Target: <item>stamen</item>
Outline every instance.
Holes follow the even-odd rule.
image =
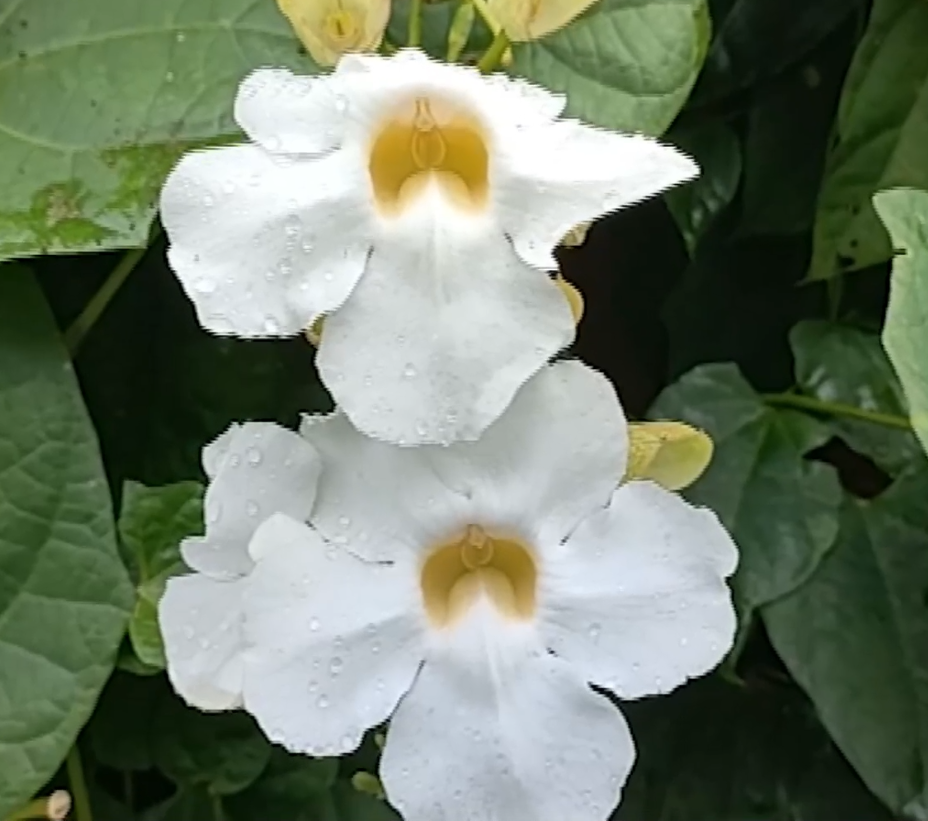
[[[461,561],[467,569],[472,570],[488,565],[493,558],[494,552],[493,541],[479,525],[468,525],[466,533],[461,543]]]
[[[431,111],[429,101],[423,97],[415,100],[415,111],[412,121],[411,151],[414,162],[419,169],[424,170],[439,168],[446,157],[447,149],[445,140]]]

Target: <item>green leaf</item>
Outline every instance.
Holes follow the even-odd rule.
[[[870,788],[893,809],[923,819],[928,811],[928,619],[928,530],[925,525],[925,501],[928,497],[928,466],[903,475],[891,488],[872,502],[845,501],[838,540],[813,577],[793,594],[765,608],[764,617],[773,644],[799,684],[807,691],[830,734]]]
[[[738,138],[728,126],[721,122],[711,122],[698,127],[671,129],[666,138],[696,160],[700,167],[700,176],[695,180],[667,191],[664,196],[669,209],[678,225],[691,255],[695,250],[699,239],[715,218],[734,198],[741,176],[741,153]]]
[[[617,821],[891,821],[891,815],[872,797],[834,746],[806,703],[795,691],[773,687],[765,681],[740,689],[711,678],[681,688],[669,696],[623,705],[640,752],[615,817]]]
[[[58,767],[90,713],[113,666],[131,606],[131,586],[117,550],[111,501],[94,431],[85,409],[73,370],[41,292],[25,269],[7,266],[0,274],[0,818],[32,795]]]
[[[205,787],[211,795],[228,795],[242,791],[258,778],[267,765],[271,754],[270,745],[251,717],[243,712],[207,714],[188,707],[173,695],[164,699],[157,713],[153,743],[153,754],[156,765],[169,777],[183,787]]]
[[[925,355],[928,344],[928,192],[913,190],[883,191],[874,197],[874,202],[896,245],[905,252],[894,261],[890,298],[883,334],[883,343],[900,379],[908,401],[910,417],[915,431],[924,449],[928,452],[928,360]]]
[[[822,401],[844,404],[870,411],[895,415],[904,420],[907,416],[905,398],[898,380],[883,350],[878,336],[849,326],[823,321],[807,321],[797,324],[791,332],[790,339],[796,362],[796,379],[802,391]],[[827,420],[832,429],[854,449],[870,457],[889,474],[897,474],[923,457],[915,435],[908,431],[836,415]]]
[[[812,279],[821,279],[888,260],[891,256],[891,244],[870,202],[875,191],[898,186],[928,187],[928,158],[924,152],[928,139],[928,5],[922,0],[876,0],[867,30],[858,47],[844,87],[836,128],[837,142],[828,160],[819,198],[814,233],[813,255],[808,275]]]
[[[327,794],[334,783],[338,768],[338,760],[334,758],[314,758],[290,754],[275,746],[265,770],[258,779],[242,792],[228,799],[226,806],[229,816],[236,821],[245,821],[265,817],[285,819],[291,821],[318,821],[318,803],[328,800]]]
[[[753,610],[794,590],[811,575],[837,534],[840,487],[832,467],[806,460],[803,456],[829,439],[827,428],[803,414],[769,409],[732,364],[698,366],[662,393],[649,413],[650,418],[684,420],[710,433],[716,449],[708,471],[684,493],[692,502],[712,508],[732,533],[740,551],[740,564],[732,583],[741,615],[749,618]]]
[[[0,218],[0,259],[29,255],[118,248],[145,245],[162,179],[187,145],[238,134],[231,115],[236,85],[249,71],[261,65],[287,66],[309,73],[316,68],[300,51],[299,43],[272,0],[165,0],[149,3],[128,3],[123,0],[85,0],[62,3],[57,0],[6,0],[0,16],[0,178],[4,195]]]
[[[601,0],[572,24],[538,41],[514,44],[511,71],[554,91],[568,94],[567,114],[609,128],[659,135],[665,131],[687,99],[703,61],[709,41],[710,24],[705,0]]]
[[[423,3],[422,10],[422,49],[437,59],[445,60],[448,48],[448,37],[457,8],[461,4],[453,2]],[[391,43],[406,44],[411,2],[393,3],[391,18],[387,30],[387,36]],[[465,55],[482,52],[489,46],[492,40],[492,35],[478,15],[469,34],[463,50]]]
[[[129,626],[129,635],[135,655],[145,664],[160,670],[165,666],[163,643],[157,619],[157,607],[168,579],[185,571],[179,550],[181,539],[203,531],[202,516],[203,487],[198,482],[183,482],[157,488],[149,488],[135,482],[126,482],[123,491],[123,502],[119,522],[119,529],[129,566],[134,569],[137,582],[137,596]]]

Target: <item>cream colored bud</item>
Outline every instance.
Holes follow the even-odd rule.
[[[625,480],[651,480],[672,491],[680,490],[694,483],[703,473],[710,463],[714,448],[712,440],[705,432],[680,422],[640,422],[629,424],[629,454]]]
[[[577,288],[558,274],[555,280],[555,282],[566,298],[568,302],[574,320],[574,324],[578,325],[583,315],[584,309],[584,300],[582,295]]]
[[[278,0],[279,9],[287,18],[313,60],[320,66],[334,66],[346,52],[374,51],[380,47],[389,18],[391,7],[390,0]]]
[[[586,222],[578,225],[571,229],[562,239],[560,244],[565,247],[577,247],[583,245],[586,241],[588,232],[592,224],[591,222]]]
[[[307,339],[314,347],[318,348],[320,343],[324,324],[324,316],[320,315],[316,319],[311,326],[305,330],[304,334]]]
[[[485,0],[488,12],[507,34],[510,40],[517,42],[536,40],[567,25],[597,1],[595,0]]]

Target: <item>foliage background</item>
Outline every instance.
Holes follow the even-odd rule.
[[[713,466],[687,495],[720,511],[743,551],[734,586],[741,619],[738,645],[718,672],[667,697],[626,705],[641,755],[616,818],[644,821],[862,821],[928,817],[928,467],[916,433],[925,441],[928,256],[928,194],[876,192],[901,186],[928,190],[928,1],[911,0],[602,0],[571,27],[538,42],[514,47],[511,71],[570,94],[570,113],[607,126],[662,135],[694,154],[704,170],[698,182],[595,224],[584,247],[562,251],[563,274],[585,293],[586,312],[573,353],[609,374],[631,416],[686,419],[709,430],[717,444]],[[0,260],[0,391],[0,819],[54,786],[73,789],[80,821],[148,820],[375,821],[396,817],[384,802],[352,786],[354,773],[377,770],[375,738],[343,760],[310,760],[272,749],[245,714],[206,716],[185,708],[167,686],[154,613],[165,578],[181,569],[176,541],[200,528],[200,447],[234,420],[271,419],[294,425],[299,412],[328,409],[307,342],[238,342],[204,334],[166,263],[154,206],[163,176],[185,147],[237,138],[230,100],[247,70],[264,63],[315,71],[272,0],[0,0]],[[424,45],[441,56],[458,0],[426,5]],[[97,293],[114,271],[129,278],[99,317]],[[403,43],[409,3],[396,0],[388,38]],[[478,21],[464,53],[477,56],[491,37]],[[894,245],[906,251],[891,275]]]

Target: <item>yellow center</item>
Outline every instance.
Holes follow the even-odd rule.
[[[504,617],[515,620],[529,620],[535,612],[537,571],[535,561],[529,549],[517,539],[489,534],[480,526],[469,525],[462,536],[436,546],[429,554],[422,567],[420,581],[426,614],[433,625],[440,628],[451,626],[463,616],[482,595],[489,600]]]
[[[482,127],[469,113],[447,102],[424,97],[417,97],[402,104],[383,122],[376,134],[370,150],[369,171],[376,203],[382,212],[390,216],[396,216],[418,197],[429,182],[436,182],[448,200],[463,210],[481,210],[487,202],[489,159],[486,136]]]

